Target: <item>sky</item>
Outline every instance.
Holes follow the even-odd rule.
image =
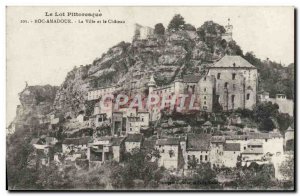
[[[75,66],[90,64],[110,48],[121,41],[131,42],[134,31],[134,24],[137,23],[146,26],[154,27],[156,23],[163,23],[165,28],[175,14],[180,14],[184,17],[186,22],[191,24],[198,28],[206,21],[211,20],[225,26],[229,17],[233,28],[233,38],[241,47],[244,52],[252,51],[260,58],[280,62],[287,65],[294,62],[294,12],[293,7],[7,7],[7,13],[6,62],[6,102],[7,106],[6,123],[11,122],[15,116],[16,107],[19,103],[18,94],[25,88],[25,80],[30,85],[60,85],[64,80],[68,72]],[[123,20],[125,24],[102,24],[75,23],[69,24],[49,24],[21,23],[22,20],[32,21],[36,19],[57,18],[71,18],[69,17],[46,17],[44,12],[53,13],[72,12],[99,13],[99,9],[102,15],[94,20]],[[72,17],[71,20],[86,19],[81,17]]]

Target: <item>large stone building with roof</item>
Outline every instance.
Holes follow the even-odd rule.
[[[257,77],[258,79],[257,69],[250,63],[240,56],[230,56],[226,55],[215,63],[206,67],[206,73],[202,74],[195,74],[185,75],[182,77],[177,77],[174,82],[166,86],[156,86],[155,80],[152,76],[148,84],[149,92],[161,96],[169,96],[183,94],[192,95],[192,94],[196,95],[196,98],[194,106],[199,108],[197,110],[211,112],[215,109],[214,107],[220,106],[223,111],[228,111],[240,108],[245,109],[243,108],[251,109],[256,105],[257,91]]]
[[[224,57],[214,64],[208,67],[207,66],[208,71],[207,76],[214,76],[215,80],[215,99],[220,105],[224,111],[233,110],[239,108],[243,108],[251,109],[255,106],[256,102],[257,88],[257,84],[258,75],[256,67],[251,64],[240,56],[233,56],[225,55]]]

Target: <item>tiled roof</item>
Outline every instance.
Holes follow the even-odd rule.
[[[159,139],[156,141],[156,145],[163,145],[161,146],[166,145],[179,145],[180,141],[180,139],[178,138],[165,138],[163,139]]]
[[[240,143],[225,143],[224,146],[224,151],[240,151]]]
[[[208,68],[256,68],[246,60],[240,56],[233,56],[225,55],[225,56],[213,65]]]
[[[143,138],[143,135],[141,134],[128,134],[127,138],[126,138],[125,142],[141,142]]]
[[[237,140],[254,139],[264,139],[279,138],[283,136],[281,134],[276,132],[264,133],[254,133],[250,132],[250,133],[247,134],[249,135],[237,135],[225,136],[225,139],[228,140]]]
[[[143,147],[147,149],[154,149],[155,148],[156,140],[145,140],[143,143]]]
[[[187,145],[187,150],[190,151],[208,151],[210,148],[210,141],[212,136],[209,134],[188,134]]]
[[[201,79],[201,75],[186,75],[184,76],[183,77],[183,82],[188,83],[196,83]]]

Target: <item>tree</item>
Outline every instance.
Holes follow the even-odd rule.
[[[184,28],[185,21],[183,17],[180,14],[176,14],[172,19],[169,24],[168,26],[168,30],[173,30],[177,31]]]
[[[216,176],[216,172],[212,169],[210,163],[201,163],[196,170],[192,177],[193,182],[196,184],[213,184],[217,182]]]
[[[291,156],[285,160],[281,165],[279,168],[279,170],[282,175],[284,179],[284,180],[291,181],[293,182],[294,180],[294,158],[295,157]]]
[[[257,104],[253,111],[253,116],[255,121],[259,124],[259,130],[270,131],[277,127],[275,126],[274,121],[276,121],[276,117],[278,116],[279,112],[278,110],[279,108],[277,104],[274,104],[270,102],[263,102],[265,103],[261,103]]]
[[[196,30],[195,26],[192,25],[188,23],[189,24],[185,24],[184,27],[184,29],[188,31],[196,31]]]
[[[155,25],[154,33],[158,35],[164,35],[165,31],[165,28],[162,23],[159,23]]]

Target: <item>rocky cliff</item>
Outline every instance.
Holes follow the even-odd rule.
[[[91,64],[74,69],[68,73],[65,80],[58,90],[54,103],[56,110],[62,110],[71,112],[75,115],[86,108],[84,99],[89,89],[119,84],[126,84],[133,80],[141,86],[146,85],[147,79],[150,73],[153,73],[158,84],[163,85],[172,82],[178,74],[193,73],[201,72],[204,65],[222,57],[226,54],[238,54],[242,52],[234,41],[227,43],[221,36],[225,28],[209,20],[196,30],[167,31],[162,35],[158,35],[154,34],[151,38],[141,40],[136,38],[130,43],[122,42],[112,47],[101,57],[96,59]]]
[[[54,101],[58,88],[57,86],[46,85],[44,86],[27,86],[23,91],[19,93],[19,99],[21,104],[17,108],[17,114],[15,119],[14,122],[18,124],[23,124],[28,125],[32,124],[34,120],[36,120],[41,116],[43,116],[51,112],[53,108],[53,105]]]

